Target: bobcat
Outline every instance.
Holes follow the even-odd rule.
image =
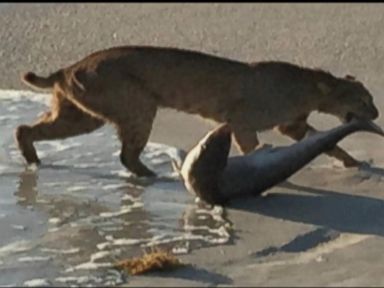
[[[36,141],[65,138],[91,132],[108,122],[115,126],[122,145],[120,159],[123,165],[138,176],[154,176],[154,172],[147,167],[140,161],[139,156],[148,140],[156,113],[158,107],[167,107],[204,117],[219,123],[227,123],[231,126],[235,141],[242,153],[248,153],[256,148],[259,144],[256,132],[277,127],[280,132],[296,140],[302,139],[308,131],[315,131],[306,121],[312,111],[324,112],[338,117],[343,122],[348,121],[355,116],[366,119],[376,119],[379,113],[373,102],[372,96],[362,83],[350,76],[338,78],[325,71],[301,67],[289,63],[273,61],[252,63],[246,63],[197,52],[180,49],[143,46],[127,46],[107,49],[92,54],[80,61],[66,68],[61,69],[45,78],[30,72],[23,75],[22,80],[28,85],[43,89],[51,89],[53,93],[51,112],[46,112],[38,122],[30,126],[22,125],[16,129],[16,139],[22,154],[28,163],[40,163],[33,144]],[[337,146],[326,154],[341,160],[346,167],[359,165],[357,161]]]

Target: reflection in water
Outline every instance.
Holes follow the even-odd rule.
[[[17,204],[25,209],[33,208],[35,213],[44,213],[48,219],[48,230],[38,238],[38,249],[27,251],[20,256],[30,259],[55,259],[56,269],[47,277],[52,285],[65,280],[67,284],[78,284],[80,280],[87,284],[108,283],[112,285],[122,282],[120,275],[109,269],[112,263],[120,259],[137,256],[149,247],[155,246],[171,250],[175,253],[186,253],[205,246],[227,243],[230,237],[227,231],[226,222],[222,217],[222,210],[218,207],[211,208],[195,204],[192,198],[182,188],[182,184],[177,180],[169,180],[138,184],[137,180],[107,177],[98,185],[94,185],[91,177],[77,169],[75,175],[57,176],[64,170],[56,171],[53,166],[35,171],[27,169],[20,173],[17,189],[14,194],[17,198]],[[68,183],[65,178],[70,178],[74,187],[81,185],[82,189],[68,189]],[[84,280],[84,273],[90,276]]]
[[[22,206],[27,206],[32,205],[36,203],[36,198],[38,193],[37,186],[37,182],[38,176],[36,172],[31,170],[26,169],[21,173],[19,175],[19,183],[18,188],[14,195],[18,197],[17,199],[17,203]]]

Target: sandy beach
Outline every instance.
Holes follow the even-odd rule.
[[[188,252],[177,256],[189,266],[174,271],[127,278],[112,285],[137,286],[384,286],[382,249],[384,245],[384,203],[383,184],[384,168],[383,139],[367,133],[357,133],[341,141],[341,146],[358,159],[370,162],[372,166],[361,169],[344,169],[334,160],[322,155],[283,184],[270,190],[266,197],[240,200],[220,213],[199,210],[182,185],[176,180],[153,183],[128,183],[120,177],[123,172],[116,156],[118,142],[111,127],[106,127],[98,133],[39,146],[46,160],[54,166],[34,172],[25,171],[12,139],[13,129],[18,125],[31,122],[45,107],[46,95],[28,93],[18,78],[21,72],[32,71],[44,75],[75,62],[96,50],[119,45],[157,45],[192,49],[243,61],[281,60],[329,71],[338,76],[353,75],[369,89],[379,110],[384,112],[384,4],[378,4],[177,4],[101,3],[95,4],[0,4],[0,141],[2,151],[8,156],[0,159],[0,216],[0,285],[48,285],[56,282],[39,282],[54,276],[65,261],[76,267],[90,257],[102,259],[105,251],[116,257],[138,255],[141,251],[139,244],[149,244],[154,239],[170,240],[170,245],[191,242]],[[169,160],[154,162],[159,150],[171,147],[190,149],[213,125],[198,117],[169,110],[163,110],[158,113],[150,139],[150,143],[159,143],[165,146],[148,145],[146,158],[162,171],[169,172]],[[325,129],[338,124],[337,119],[326,115],[314,114],[309,119],[316,128]],[[271,130],[260,134],[262,142],[278,145],[288,144],[293,142]],[[187,220],[208,229],[198,232],[188,230]],[[64,252],[55,258],[46,251],[60,248]],[[27,265],[36,259],[41,275]],[[88,265],[85,270],[77,269],[76,277],[88,276]],[[96,285],[106,283],[109,278],[104,275],[103,282],[91,282]],[[121,237],[131,244],[116,244]],[[95,254],[92,246],[105,247]],[[375,122],[384,127],[383,116]],[[12,119],[15,110],[19,113]]]

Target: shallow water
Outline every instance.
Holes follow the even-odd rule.
[[[187,253],[200,247],[224,244],[229,241],[228,224],[223,217],[223,211],[218,207],[198,207],[171,169],[170,158],[165,151],[176,151],[174,147],[149,142],[142,156],[144,162],[160,174],[160,178],[152,180],[135,178],[122,167],[118,159],[119,143],[112,127],[106,126],[90,134],[58,141],[40,142],[36,146],[43,165],[37,169],[25,166],[11,134],[17,125],[32,123],[38,114],[47,109],[46,105],[50,96],[26,91],[2,91],[0,93],[0,282],[0,286],[17,285],[33,286],[50,285],[60,286],[77,285],[114,285],[126,281],[125,277],[110,267],[117,260],[139,255],[154,246],[166,247],[176,253]]]

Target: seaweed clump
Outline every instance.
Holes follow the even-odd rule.
[[[168,271],[185,265],[172,254],[164,250],[159,249],[155,249],[149,252],[144,252],[143,256],[122,260],[116,263],[114,266],[116,269],[124,271],[131,275],[138,275],[150,272],[159,271]]]

